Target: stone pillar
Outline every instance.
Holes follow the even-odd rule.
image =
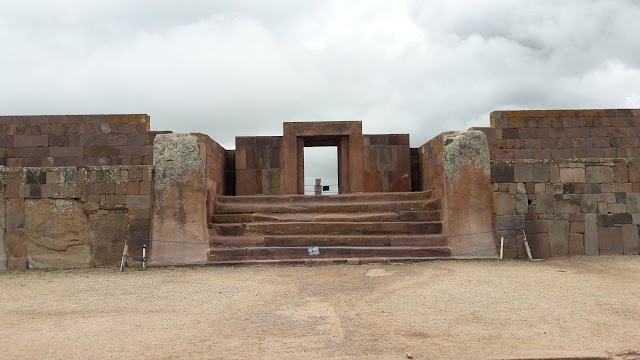
[[[490,156],[486,137],[482,132],[474,130],[457,134],[445,135],[443,140],[444,146],[444,194],[442,206],[442,212],[445,234],[449,236],[489,231],[493,229],[493,196],[491,178]],[[497,250],[468,254],[479,250],[490,249],[496,247],[493,233],[486,233],[467,236],[451,237],[447,240],[454,256],[485,257],[493,257],[497,256]]]
[[[1,172],[3,167],[0,165],[0,271],[7,270],[7,260],[5,250],[5,205],[6,201],[4,191],[4,174]]]
[[[169,265],[173,263],[202,263],[207,261],[208,242],[207,215],[206,201],[207,195],[205,168],[205,161],[202,157],[196,134],[161,134],[155,137],[153,155],[155,172],[154,181],[154,196],[151,235],[152,240],[168,240],[186,243],[174,243],[152,242],[149,257],[149,265]]]

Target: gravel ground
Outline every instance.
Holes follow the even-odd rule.
[[[397,359],[534,358],[640,352],[640,257],[623,257],[581,257],[537,262],[515,261],[439,261],[411,264],[305,267],[258,267],[130,269],[123,273],[110,269],[9,272],[0,273],[0,359],[142,358],[153,359],[196,358],[288,358]]]

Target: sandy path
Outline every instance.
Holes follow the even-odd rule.
[[[333,358],[404,359],[409,352],[417,359],[543,357],[640,351],[640,257],[598,257],[565,259],[531,263],[523,261],[445,261],[398,265],[301,267],[261,267],[156,269],[119,273],[112,269],[102,269],[0,273],[0,359],[71,358],[283,358]]]

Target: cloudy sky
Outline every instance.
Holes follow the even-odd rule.
[[[281,135],[283,121],[362,120],[365,133],[410,133],[415,147],[443,131],[488,125],[488,113],[498,109],[595,108],[640,107],[640,0],[546,0],[534,1],[498,0],[385,0],[269,0],[60,0],[56,1],[4,0],[0,4],[0,113],[6,115],[100,113],[146,113],[152,116],[152,129],[206,133],[227,148],[233,148],[235,135]]]

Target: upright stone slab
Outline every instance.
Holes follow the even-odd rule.
[[[447,135],[444,139],[444,159],[445,179],[443,209],[442,209],[446,236],[474,233],[475,235],[450,237],[448,241],[453,256],[492,257],[497,256],[496,244],[493,233],[483,233],[493,229],[493,193],[491,179],[491,170],[489,150],[486,136],[480,131],[473,130],[455,135]],[[480,253],[475,251],[491,249]]]
[[[187,263],[206,263],[208,246],[207,212],[206,205],[207,196],[205,167],[196,134],[162,134],[155,137],[153,158],[155,170],[154,183],[154,201],[151,232],[152,240],[167,240],[176,242],[151,242],[149,261],[150,265],[163,265]]]

